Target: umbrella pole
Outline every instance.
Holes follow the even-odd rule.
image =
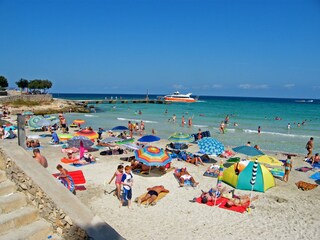
[[[150,165],[149,172],[149,176],[151,171],[151,167]]]

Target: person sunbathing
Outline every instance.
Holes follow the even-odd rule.
[[[196,186],[200,183],[198,182],[196,182],[193,177],[189,174],[186,168],[183,168],[179,171],[181,172],[176,172],[176,175],[180,182],[180,186],[183,187],[186,180],[190,180],[192,184],[192,186]]]
[[[111,144],[102,142],[99,140],[97,140],[97,145],[96,143],[97,146],[110,147],[116,147],[116,145]]]
[[[87,165],[88,164],[95,162],[95,160],[94,156],[93,156],[90,154],[87,155],[86,153],[83,158],[79,160],[74,161],[73,164]]]
[[[165,189],[163,185],[158,185],[160,186],[155,186],[151,188],[147,188],[148,191],[146,195],[142,198],[138,198],[138,205],[140,206],[142,202],[147,201],[147,203],[146,207],[150,205],[154,206],[156,203],[155,201],[158,197],[161,192],[168,193],[169,193],[169,190]]]
[[[135,159],[134,158],[131,162],[131,169],[134,170],[138,169],[142,171],[149,171],[150,169],[150,167],[140,162]]]
[[[243,206],[248,205],[246,204],[250,202],[251,199],[251,202],[258,199],[258,196],[256,196],[250,199],[250,195],[242,195],[244,196],[240,196],[234,197],[228,200],[225,205],[226,207],[239,206]]]
[[[206,173],[210,175],[218,175],[219,173],[219,165],[215,164],[212,164],[207,168]]]
[[[198,166],[200,162],[201,165],[205,165],[204,164],[200,157],[192,156],[194,155],[190,156],[189,153],[186,157],[186,162],[191,163],[197,166]]]
[[[207,192],[202,191],[201,198],[201,203],[213,202],[221,196],[221,195],[226,193],[227,191],[226,187],[225,187],[221,189],[221,187],[217,187],[219,188],[212,188]]]

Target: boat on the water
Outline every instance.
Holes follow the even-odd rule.
[[[295,100],[295,102],[300,103],[313,103],[313,102],[312,98],[311,100],[305,100],[301,99],[299,100]]]
[[[174,94],[164,96],[164,100],[170,102],[195,102],[198,100],[196,99],[191,97],[192,93],[182,94],[177,91],[173,93]]]

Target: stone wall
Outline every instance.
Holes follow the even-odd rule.
[[[74,224],[70,217],[51,200],[42,189],[35,184],[30,177],[27,176],[15,163],[15,162],[8,158],[4,152],[0,151],[0,168],[6,171],[8,179],[14,182],[17,186],[18,191],[23,192],[27,197],[27,201],[31,204],[38,208],[40,216],[52,224],[54,231],[61,235],[65,239],[89,239],[88,234],[82,229]]]
[[[21,94],[23,95],[15,95],[3,97],[0,98],[0,103],[3,104],[9,102],[11,102],[19,100],[27,101],[38,102],[45,102],[52,101],[52,99],[53,99],[51,94],[47,94],[31,95],[25,95]]]

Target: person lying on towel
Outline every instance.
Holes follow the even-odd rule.
[[[186,180],[190,180],[192,184],[192,186],[196,186],[200,183],[198,182],[196,182],[193,177],[189,174],[186,168],[181,168],[181,171],[180,172],[176,172],[176,175],[180,182],[180,186],[183,187]]]
[[[88,164],[95,162],[95,160],[94,156],[93,156],[90,154],[85,154],[83,158],[79,160],[73,162],[73,164],[87,165]]]
[[[252,197],[250,200],[250,195],[242,195],[244,196],[239,196],[235,197],[235,196],[227,201],[225,205],[226,207],[239,206],[245,206],[251,201],[249,200],[253,201],[258,199],[258,196]]]
[[[158,196],[161,192],[168,193],[169,193],[169,190],[165,189],[163,185],[158,185],[160,186],[155,186],[151,188],[147,188],[148,191],[146,195],[142,198],[140,199],[139,197],[137,201],[139,206],[140,206],[142,202],[147,201],[147,205],[146,206],[150,205],[152,206],[156,205],[156,204],[155,200],[159,197]]]

